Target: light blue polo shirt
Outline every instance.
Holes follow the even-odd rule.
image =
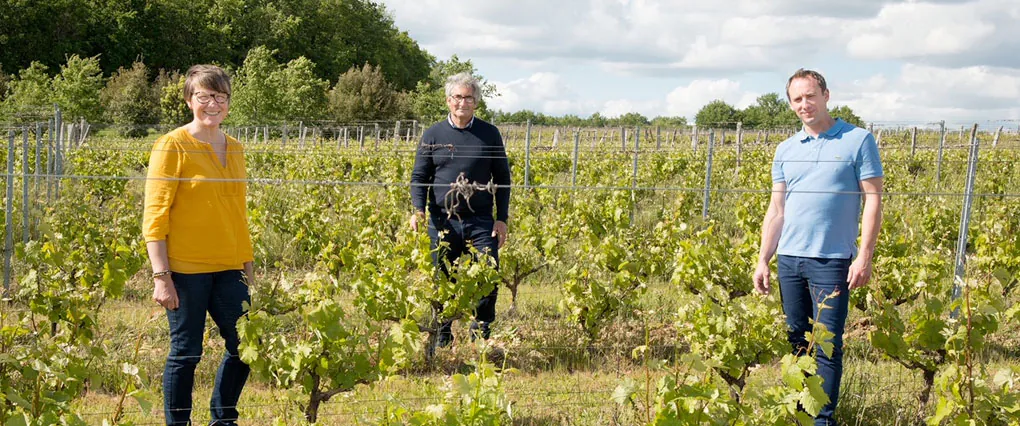
[[[868,131],[837,119],[834,125],[826,132],[813,137],[802,130],[778,146],[772,168],[772,183],[785,182],[787,189],[783,225],[777,251],[781,255],[822,258],[851,258],[856,256],[862,200],[860,180],[884,176],[876,141]]]

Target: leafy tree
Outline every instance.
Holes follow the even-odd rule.
[[[194,2],[186,0],[151,0],[142,2],[137,0],[91,0],[95,4],[88,30],[101,32],[92,36],[91,43],[84,51],[90,54],[103,52],[106,72],[112,72],[114,68],[125,67],[137,61],[143,61],[152,69],[185,69],[194,63],[210,63],[216,61],[227,61],[229,65],[234,58],[229,55],[233,41],[224,37],[220,22],[210,21],[209,12],[212,2]]]
[[[742,125],[746,128],[768,128],[794,126],[799,125],[799,119],[789,106],[789,104],[777,93],[772,92],[762,95],[758,97],[755,104],[748,107],[741,113]]]
[[[743,120],[743,125],[749,127],[768,127],[773,124],[775,118],[785,110],[789,109],[788,104],[780,97],[778,93],[772,92],[760,96],[756,99],[756,103],[747,107],[743,112],[742,116]]]
[[[88,58],[83,58],[73,54],[61,68],[61,72],[52,80],[54,101],[62,108],[64,117],[71,118],[82,117],[90,121],[97,121],[101,115],[99,95],[103,87],[103,80],[99,62],[99,55]]]
[[[52,98],[52,82],[47,73],[48,67],[38,62],[32,62],[28,68],[23,69],[18,73],[18,77],[11,82],[8,96],[4,103],[5,116],[13,118],[40,115],[41,111],[49,109]]]
[[[162,69],[156,81],[157,92],[160,96],[159,101],[160,105],[160,124],[175,126],[179,126],[188,123],[192,117],[192,114],[185,101],[183,93],[185,80],[182,74],[176,71],[168,73]]]
[[[496,95],[496,86],[486,83],[477,72],[470,60],[462,61],[454,54],[449,61],[440,61],[433,67],[427,80],[419,82],[416,88],[410,95],[410,100],[414,114],[420,120],[427,123],[439,121],[449,112],[445,99],[445,82],[448,77],[463,72],[469,72],[482,81],[481,88],[481,94],[476,94],[477,102],[476,115],[484,119],[490,118],[491,114],[487,109],[484,98]]]
[[[268,21],[270,33],[262,43],[279,51],[282,60],[291,60],[304,56],[319,66],[318,77],[332,80],[350,68],[367,62],[382,67],[384,75],[400,89],[409,90],[415,87],[416,83],[426,77],[434,60],[426,53],[407,35],[398,31],[383,5],[372,1],[364,0],[288,0],[275,2],[265,0],[259,2],[261,10],[272,18]]]
[[[324,117],[328,106],[327,96],[328,82],[317,77],[314,72],[316,64],[307,58],[300,57],[281,66],[274,57],[278,53],[264,46],[260,46],[252,49],[234,78],[230,122],[266,124],[290,120],[316,120]]]
[[[341,76],[329,96],[330,111],[335,119],[340,122],[350,122],[389,119],[399,116],[400,100],[400,95],[386,80],[380,68],[366,63],[361,69],[353,67]]]
[[[704,128],[735,128],[739,118],[738,111],[732,106],[722,100],[714,100],[700,109],[695,118],[698,126]]]
[[[11,76],[5,73],[2,68],[2,64],[0,64],[0,106],[4,102],[8,95],[8,92],[10,88]]]
[[[0,42],[0,62],[14,69],[30,68],[35,61],[47,68],[54,68],[65,62],[65,54],[76,53],[91,56],[85,51],[90,40],[88,27],[95,16],[96,9],[91,3],[81,0],[62,0],[44,1],[0,0]]]
[[[260,45],[276,52],[282,63],[304,57],[316,64],[315,73],[318,78],[332,81],[351,67],[369,63],[382,68],[387,80],[402,90],[412,90],[418,81],[426,78],[435,60],[405,33],[399,31],[382,4],[366,0],[238,0],[214,2],[206,15],[221,39],[226,41],[228,63],[239,64],[247,55],[250,49]]]
[[[503,123],[525,123],[529,121],[534,125],[544,125],[551,124],[552,118],[540,113],[529,110],[522,110],[511,113],[506,113],[501,111],[497,111],[491,114],[494,120]]]
[[[533,125],[551,125],[556,124],[555,117],[552,117],[540,112],[536,112],[528,110],[525,110],[521,112],[524,116],[525,122],[530,119]]]
[[[558,121],[560,125],[573,126],[586,126],[586,120],[574,114],[567,114],[560,118]]]
[[[121,135],[128,137],[140,137],[145,135],[149,126],[157,122],[159,115],[159,97],[149,84],[147,67],[141,62],[135,62],[130,69],[120,69],[108,80],[106,87],[100,92],[100,100],[109,121],[119,126]]]
[[[291,61],[283,68],[271,75],[270,81],[278,85],[278,90],[281,96],[283,118],[289,120],[316,120],[324,117],[327,110],[327,92],[329,85],[328,81],[317,78],[314,73],[315,63],[304,57],[300,57]]]
[[[775,120],[775,126],[780,127],[799,127],[801,124],[800,119],[792,109],[786,108]]]
[[[272,80],[278,73],[280,66],[273,56],[276,52],[264,46],[259,46],[249,51],[243,65],[238,71],[233,82],[231,105],[231,121],[265,124],[274,123],[281,117],[283,104],[279,86]]]
[[[624,114],[617,119],[618,124],[624,126],[644,126],[649,124],[649,121],[646,117],[639,113],[633,112]]]
[[[279,51],[282,63],[304,57],[317,64],[315,75],[330,82],[350,67],[368,63],[381,67],[388,80],[399,90],[413,90],[417,82],[426,78],[435,60],[404,32],[399,31],[383,4],[369,0],[222,0],[203,2],[188,0],[56,0],[44,1],[0,0],[0,62],[13,69],[26,68],[33,59],[52,69],[65,62],[66,55],[76,54],[84,58],[103,54],[101,66],[105,75],[142,60],[154,69],[185,69],[192,64],[218,62],[229,68],[238,68],[251,49],[261,45]]]
[[[588,117],[583,117],[573,114],[568,114],[561,116],[551,116],[526,109],[514,112],[496,111],[492,113],[493,119],[500,123],[524,123],[530,120],[533,125],[543,125],[585,127],[626,126],[648,126],[681,127],[687,126],[687,120],[683,117],[657,117],[651,120],[639,113],[629,113],[613,118],[607,118],[597,111]]]
[[[104,74],[111,74],[120,68],[129,68],[134,61],[141,60],[160,68],[182,68],[194,63],[234,59],[226,54],[237,41],[223,38],[220,22],[210,21],[210,2],[195,2],[184,0],[123,1],[119,0],[63,0],[41,1],[0,0],[0,45],[0,61],[15,66],[26,66],[29,60],[37,60],[52,68],[64,63],[67,55],[77,54],[82,57],[91,57],[102,53],[104,60],[101,64]]]
[[[848,106],[842,105],[830,109],[830,115],[834,118],[840,118],[849,123],[862,128],[866,127],[864,120],[853,112],[853,110]]]
[[[409,100],[413,112],[416,118],[425,123],[431,123],[439,121],[448,113],[448,109],[445,103],[445,93],[443,87],[436,87],[435,84],[428,82],[419,82],[415,90],[409,94]]]
[[[397,32],[394,28],[388,41],[391,49],[385,49],[379,52],[380,57],[376,65],[384,70],[384,75],[397,89],[408,90],[415,88],[417,83],[427,75],[436,61],[433,56],[420,48],[416,41],[411,38],[406,32]]]
[[[674,117],[664,116],[659,116],[654,118],[653,118],[650,124],[653,126],[657,126],[674,128],[679,127],[687,127],[688,123],[686,118],[678,116]]]

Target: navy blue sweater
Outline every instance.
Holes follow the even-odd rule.
[[[508,218],[511,179],[510,168],[501,136],[496,127],[476,117],[467,128],[459,129],[452,126],[448,119],[438,122],[425,131],[417,149],[411,180],[411,196],[414,209],[424,211],[427,205],[431,214],[455,214],[463,217],[475,215],[492,217],[494,205],[496,210],[495,219],[506,222]],[[463,172],[465,179],[471,183],[485,185],[490,182],[501,186],[492,194],[483,190],[476,190],[470,199],[465,199],[462,194],[450,193],[451,183],[456,182]]]

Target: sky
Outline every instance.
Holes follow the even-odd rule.
[[[768,92],[784,93],[787,77],[799,68],[816,69],[826,77],[830,92],[829,106],[848,105],[866,121],[889,126],[923,125],[936,123],[1020,126],[1020,0],[929,1],[833,0],[381,0],[398,26],[438,59],[470,59],[481,76],[496,86],[499,95],[486,101],[490,108],[509,112],[527,109],[551,115],[575,114],[585,118],[596,111],[610,118],[634,111],[647,116],[683,116],[692,121],[699,108],[718,98],[741,109],[754,103],[757,97]]]

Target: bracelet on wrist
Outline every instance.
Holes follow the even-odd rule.
[[[171,274],[171,270],[165,270],[163,271],[153,272],[152,274],[152,278],[154,279],[160,277],[167,276]]]

